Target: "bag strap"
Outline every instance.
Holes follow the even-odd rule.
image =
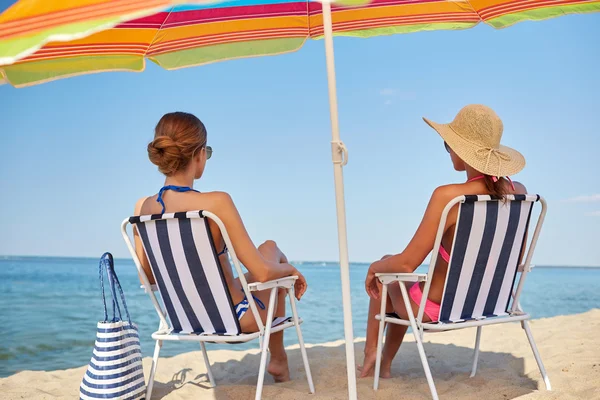
[[[126,302],[124,294],[124,292],[114,269],[114,264],[112,260],[112,254],[110,258],[111,260],[110,268],[111,274],[111,276],[113,280],[112,291],[113,289],[113,297],[115,292],[114,287],[118,288],[123,308],[125,311],[129,324],[131,325],[131,319]],[[117,303],[117,308],[118,306],[118,301]],[[119,310],[119,315],[120,313],[120,308]]]
[[[104,322],[108,321],[108,313],[106,303],[104,285],[104,271],[107,270],[107,263],[109,262],[107,258],[108,256],[106,252],[101,258],[99,264],[99,278],[101,286],[101,295],[103,303],[104,311]],[[115,307],[114,298],[113,299],[113,320],[114,318],[114,311]]]
[[[99,272],[104,310],[104,320],[108,321],[108,313],[105,296],[104,285],[104,269],[106,272],[110,288],[113,305],[113,316],[112,321],[115,322],[122,319],[121,308],[119,305],[117,294],[117,288],[120,295],[122,305],[127,317],[127,319],[130,325],[132,324],[130,315],[126,303],[124,293],[114,269],[113,255],[107,252],[102,255],[99,265]]]

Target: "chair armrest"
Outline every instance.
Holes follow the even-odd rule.
[[[377,273],[376,276],[382,284],[388,284],[396,281],[405,282],[419,282],[427,280],[427,274],[405,273]]]
[[[265,282],[259,282],[249,283],[248,287],[250,291],[259,291],[279,287],[288,289],[294,286],[295,282],[298,278],[298,276],[289,276]]]
[[[151,286],[151,290],[154,292],[158,291],[158,286],[156,284],[152,284]],[[144,292],[146,292],[147,294],[147,292],[144,285],[140,285],[140,288],[144,290]]]
[[[526,265],[523,264],[519,265],[517,271],[520,272],[524,272],[525,268],[525,266]],[[528,270],[527,268],[527,272],[531,272],[531,270],[536,266],[531,264],[530,263]]]

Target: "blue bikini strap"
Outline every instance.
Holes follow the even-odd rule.
[[[267,309],[266,308],[263,302],[257,297],[253,295],[252,296],[254,299],[256,304],[263,310]]]
[[[182,186],[168,185],[161,188],[158,193],[157,199],[156,201],[160,203],[162,207],[162,209],[161,213],[165,213],[165,204],[163,199],[162,198],[164,191],[169,190],[171,190],[179,192],[186,192],[191,191],[198,192],[198,191],[194,189],[187,186]]]

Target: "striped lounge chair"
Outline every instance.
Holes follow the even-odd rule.
[[[546,212],[546,202],[539,195],[509,195],[505,202],[490,197],[473,195],[456,197],[444,208],[434,246],[436,250],[440,246],[448,213],[458,203],[459,208],[454,240],[441,304],[439,322],[429,323],[422,321],[426,301],[439,252],[433,251],[428,274],[410,273],[386,273],[377,275],[383,285],[382,298],[386,298],[389,283],[399,282],[409,321],[385,313],[386,301],[382,302],[380,314],[375,317],[380,320],[374,386],[374,390],[378,388],[384,328],[386,322],[412,327],[421,360],[433,399],[438,398],[422,343],[424,332],[435,332],[477,327],[471,378],[476,374],[482,326],[519,321],[527,336],[547,389],[552,390],[528,323],[529,315],[522,310],[519,300],[527,274],[531,271],[531,261]],[[405,282],[425,282],[422,299],[416,319],[411,308]],[[541,202],[541,212],[523,264],[518,265],[525,248],[527,233],[533,207],[536,202]]]
[[[185,212],[131,217],[123,221],[121,229],[125,241],[135,263],[145,289],[149,295],[160,320],[159,330],[151,335],[156,343],[147,389],[146,400],[151,398],[154,377],[163,341],[195,341],[200,343],[210,383],[215,387],[215,382],[204,343],[240,343],[259,338],[261,349],[261,358],[255,399],[261,398],[267,359],[267,351],[271,334],[292,327],[296,329],[310,391],[315,393],[300,326],[302,320],[298,317],[294,294],[294,283],[297,277],[287,277],[263,283],[248,284],[224,225],[217,216],[207,211],[191,211]],[[260,330],[255,333],[242,333],[227,285],[222,271],[209,228],[208,219],[213,220],[219,227],[249,303],[249,308]],[[151,286],[138,258],[127,230],[129,224],[134,225],[139,234],[157,284]],[[274,306],[278,288],[285,288],[291,304],[292,317],[273,320]],[[273,324],[263,324],[251,292],[270,289],[270,302],[267,319]],[[155,294],[156,289],[161,294],[162,306]]]

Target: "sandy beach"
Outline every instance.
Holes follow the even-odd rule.
[[[546,391],[525,335],[518,324],[484,327],[482,335],[480,362],[477,377],[469,378],[475,329],[425,335],[425,347],[440,398],[447,399],[570,399],[600,399],[600,308],[581,314],[534,320],[530,324],[553,386],[553,392]],[[253,399],[259,360],[258,351],[215,350],[208,352],[219,387],[210,389],[200,351],[160,359],[153,398],[174,399]],[[309,396],[298,346],[290,347],[288,353],[293,381],[276,385],[269,376],[266,380],[263,395],[264,399],[346,399],[346,377],[343,341],[308,345],[308,352],[317,393]],[[77,397],[80,380],[87,367],[56,371],[23,371],[0,380],[0,391],[3,399],[72,399]],[[429,399],[430,395],[418,356],[414,340],[408,338],[393,365],[393,379],[383,380],[377,393],[372,390],[372,378],[358,380],[359,399]],[[357,339],[355,345],[357,361],[361,361],[364,339]],[[144,365],[147,378],[151,359],[145,358]]]

